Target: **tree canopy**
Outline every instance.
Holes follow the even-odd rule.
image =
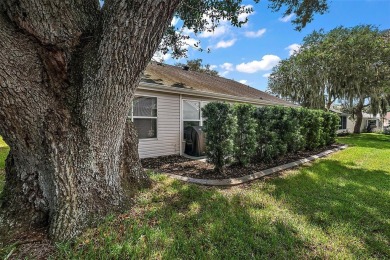
[[[274,68],[269,79],[269,88],[271,92],[310,108],[330,108],[334,101],[339,100],[350,106],[357,106],[355,113],[360,113],[364,106],[370,105],[373,113],[384,112],[389,99],[390,73],[390,48],[388,34],[379,31],[375,26],[363,25],[350,28],[338,27],[327,33],[323,31],[316,31],[304,38],[303,44],[298,52],[287,59],[282,61]]]
[[[200,72],[211,75],[216,76],[218,75],[218,71],[212,69],[210,64],[207,64],[203,65],[202,63],[202,59],[194,59],[192,60],[187,60],[187,62],[186,64],[182,63],[176,63],[175,66],[183,67],[187,67],[190,69],[188,70]]]
[[[168,27],[158,50],[165,54],[170,52],[174,58],[186,57],[187,53],[187,45],[186,40],[189,39],[188,30],[192,31],[196,34],[205,31],[212,31],[217,28],[221,21],[230,21],[231,25],[236,27],[240,27],[248,21],[248,19],[240,20],[240,14],[248,14],[253,12],[253,7],[250,5],[243,5],[242,0],[232,0],[228,1],[214,0],[183,0],[179,5],[175,14],[175,18],[180,18],[183,22],[179,27],[172,25]],[[295,26],[295,30],[300,30],[305,27],[307,23],[311,22],[315,13],[322,14],[328,10],[327,0],[317,0],[311,1],[299,0],[295,1],[281,0],[270,0],[269,8],[275,12],[284,10],[283,15],[286,16],[292,14],[296,14],[295,18],[291,21]],[[261,0],[253,0],[254,3],[259,3]],[[198,47],[199,41],[195,46]]]

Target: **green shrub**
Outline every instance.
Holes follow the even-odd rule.
[[[323,126],[322,128],[323,120],[322,115],[324,111],[317,110],[313,110],[302,108],[301,111],[300,118],[302,127],[301,129],[301,133],[305,140],[305,148],[308,150],[313,150],[323,145],[322,137],[323,131]]]
[[[256,138],[256,129],[257,125],[256,121],[254,117],[255,107],[249,104],[235,104],[234,109],[235,115],[237,119],[237,130],[234,137],[234,156],[238,163],[245,166],[249,163],[251,158],[255,154],[257,145]]]
[[[324,112],[322,116],[323,116],[323,142],[322,140],[323,145],[329,145],[334,143],[336,139],[338,127],[340,123],[340,118],[338,114],[330,112]]]
[[[255,113],[255,117],[257,121],[257,140],[258,144],[257,155],[257,160],[271,160],[283,155],[287,152],[288,145],[283,141],[281,132],[282,128],[285,123],[285,116],[282,107],[258,107]]]
[[[226,164],[229,158],[233,153],[233,149],[234,145],[233,141],[234,135],[236,131],[236,119],[234,115],[234,111],[231,105],[224,103],[211,102],[206,105],[202,110],[203,116],[207,118],[204,124],[204,130],[206,134],[206,154],[209,161],[215,165],[215,170],[221,172]]]
[[[205,125],[205,130],[207,135],[206,148],[209,161],[215,164],[216,170],[220,170],[226,163],[226,159],[233,154],[238,163],[245,165],[249,163],[250,159],[258,161],[268,160],[272,160],[285,155],[287,153],[294,153],[305,149],[312,150],[335,142],[336,134],[339,124],[339,116],[334,113],[317,110],[312,110],[304,108],[297,108],[274,106],[254,108],[253,106],[242,104],[235,105],[234,114],[230,105],[223,103],[209,103],[203,110],[205,117],[208,118]]]

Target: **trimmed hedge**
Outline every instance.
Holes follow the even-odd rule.
[[[246,104],[236,104],[234,107],[225,103],[210,102],[203,109],[203,115],[208,118],[205,122],[206,142],[206,151],[209,161],[216,165],[216,170],[221,170],[228,160],[228,158],[233,156],[239,164],[246,165],[252,161],[263,161],[272,160],[285,155],[303,150],[311,150],[331,144],[335,142],[336,134],[339,124],[339,116],[335,113],[303,108],[297,108],[274,106],[256,108],[252,105]]]
[[[256,152],[257,143],[256,132],[257,123],[254,117],[255,107],[251,105],[247,104],[236,104],[234,107],[235,116],[237,119],[237,123],[236,132],[234,136],[234,156],[237,162],[241,165],[247,165],[250,161],[252,157]]]
[[[215,165],[215,170],[221,172],[228,161],[233,152],[234,144],[233,140],[236,130],[236,119],[233,108],[230,104],[224,103],[210,102],[202,109],[203,117],[208,118],[204,123],[204,130],[206,134],[206,154],[209,161]]]

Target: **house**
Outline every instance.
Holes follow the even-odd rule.
[[[366,129],[370,129],[370,131],[374,132],[381,131],[383,127],[383,118],[378,114],[374,115],[366,113],[363,113],[363,119],[361,127],[361,131],[364,132],[368,130]]]
[[[379,114],[375,115],[374,115],[367,113],[363,113],[363,118],[362,123],[360,129],[361,132],[366,132],[369,127],[373,132],[377,131],[381,131],[385,121],[389,122],[389,120],[383,120],[383,119]],[[347,132],[352,133],[354,132],[355,120],[351,119],[349,115],[340,111],[335,109],[331,109],[331,111],[332,111],[339,114],[340,116],[340,127],[338,131],[338,133]]]
[[[151,62],[145,71],[139,86],[136,91],[129,117],[133,122],[139,134],[139,154],[141,158],[163,156],[161,155],[183,154],[183,148],[184,128],[187,126],[202,126],[204,118],[202,117],[201,108],[211,101],[219,101],[248,103],[258,106],[280,105],[287,106],[297,106],[293,104],[238,82],[220,77],[198,72],[192,71],[178,67]]]
[[[382,123],[383,121],[383,126],[386,127],[390,126],[390,112],[387,112],[385,116],[383,118]]]

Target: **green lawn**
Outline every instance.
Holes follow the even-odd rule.
[[[339,138],[339,142],[350,144],[349,148],[313,163],[288,172],[282,176],[255,181],[250,184],[227,188],[208,188],[179,182],[157,174],[152,175],[154,182],[153,188],[142,192],[137,198],[134,207],[125,214],[108,218],[106,222],[97,228],[89,230],[74,243],[57,244],[58,251],[55,258],[90,259],[204,259],[293,258],[297,259],[318,258],[345,259],[390,258],[390,143],[390,137],[376,134],[363,134]]]

